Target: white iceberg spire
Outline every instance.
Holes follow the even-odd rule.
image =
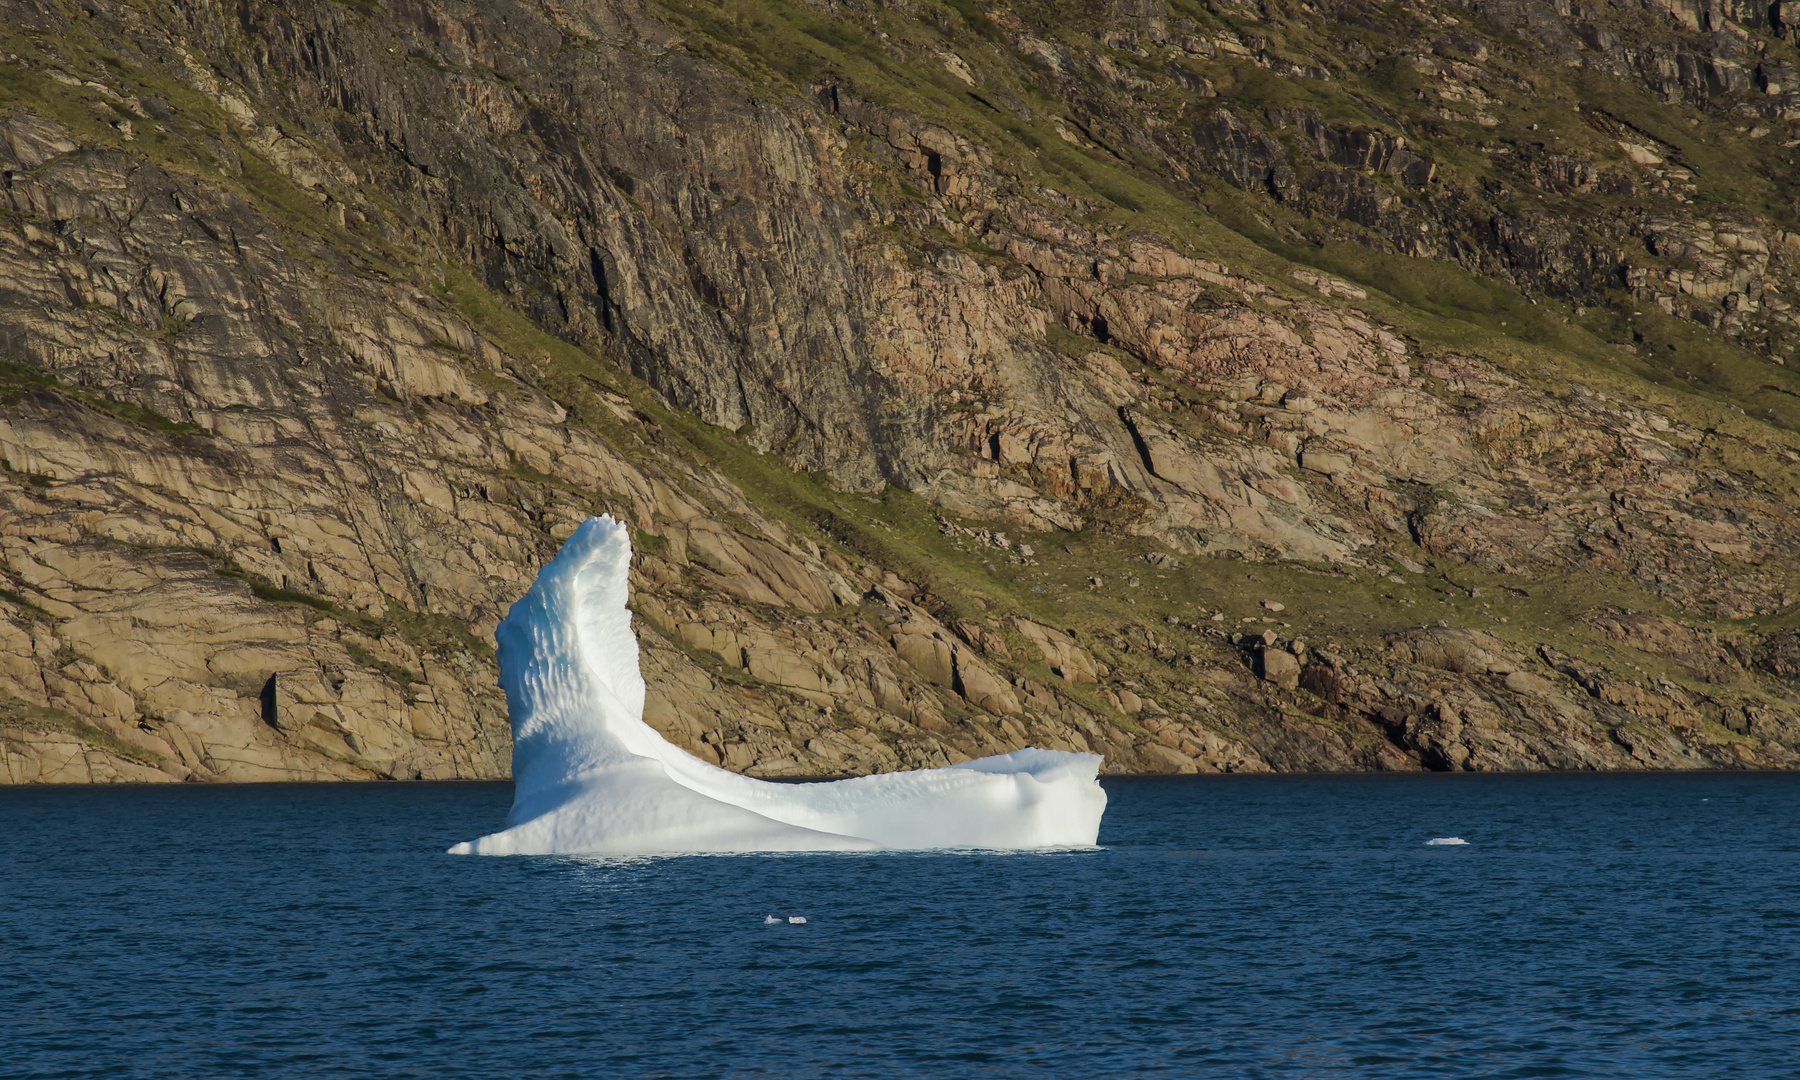
[[[496,631],[501,678],[513,727],[515,798],[506,830],[452,847],[451,853],[503,854],[696,852],[961,848],[1019,849],[1093,846],[1107,798],[1097,782],[1098,755],[1028,749],[948,767],[806,784],[776,784],[749,778],[704,763],[663,739],[642,720],[645,691],[626,603],[631,550],[627,527],[608,516],[584,521]]]

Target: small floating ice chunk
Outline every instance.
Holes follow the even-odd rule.
[[[1466,846],[1468,842],[1460,837],[1439,837],[1426,841],[1426,846]]]
[[[807,918],[803,916],[789,916],[787,920],[788,924],[803,924],[807,923]]]
[[[646,693],[627,604],[631,546],[627,527],[608,516],[584,521],[496,630],[501,685],[506,693],[513,736],[515,799],[504,830],[448,849],[454,854],[664,853],[922,849],[1058,849],[1094,846],[1107,798],[1096,778],[1101,756],[1030,748],[944,767],[806,784],[777,784],[746,777],[703,762],[667,741],[642,720]]]

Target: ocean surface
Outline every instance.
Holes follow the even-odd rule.
[[[1447,1077],[1800,1077],[1800,775],[1695,775],[1260,777],[1111,780],[1101,851],[1049,854],[914,854],[636,858],[452,857],[443,848],[500,827],[512,794],[506,783],[0,789],[0,1077]]]

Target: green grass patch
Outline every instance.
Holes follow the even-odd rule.
[[[109,399],[62,383],[47,373],[31,366],[12,362],[0,361],[0,403],[17,406],[25,392],[32,390],[45,391],[74,403],[179,441],[196,436],[211,437],[205,429],[191,423],[173,420],[137,404]],[[30,482],[41,486],[48,483],[48,478],[31,477]]]
[[[477,658],[490,661],[494,658],[494,645],[479,638],[463,620],[451,616],[414,610],[389,597],[384,622],[415,647],[441,653],[465,652]]]
[[[38,615],[48,617],[50,613],[23,595],[13,590],[0,588],[0,598],[21,608]]]
[[[420,681],[419,675],[402,666],[380,658],[365,648],[352,642],[345,642],[345,649],[352,659],[361,666],[375,670],[404,688]]]
[[[642,529],[633,529],[633,546],[635,551],[659,555],[667,551],[668,543],[666,538],[646,531]]]
[[[67,734],[110,755],[152,768],[159,768],[165,759],[162,755],[129,742],[62,709],[37,705],[7,694],[0,694],[0,728],[8,728]]]

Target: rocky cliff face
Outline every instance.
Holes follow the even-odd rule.
[[[1800,242],[1792,195],[1798,53],[1782,6],[1485,3],[1377,5],[629,2],[192,4],[0,0],[0,737],[7,781],[505,776],[508,750],[490,631],[577,520],[607,510],[637,527],[636,595],[653,724],[702,758],[759,775],[834,775],[944,763],[1030,744],[1104,752],[1111,771],[1791,767],[1800,748],[1800,474],[1794,313]]]

